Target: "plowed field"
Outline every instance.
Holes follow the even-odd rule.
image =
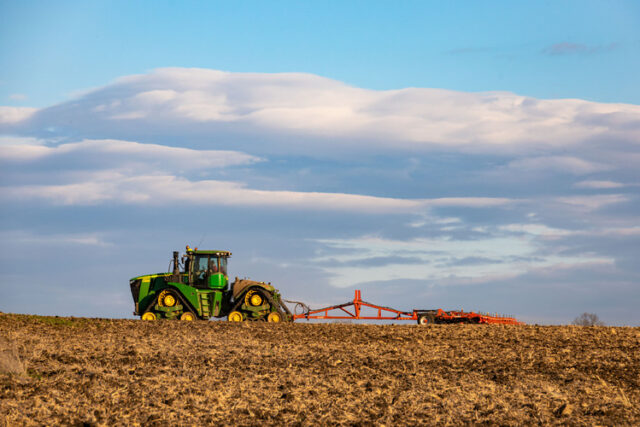
[[[420,326],[416,325],[289,324],[155,321],[56,318],[0,314],[0,332],[4,359],[18,354],[25,373],[0,373],[0,425],[102,424],[117,425],[222,424],[381,424],[390,425],[486,423],[517,424],[640,425],[640,328],[449,325]]]

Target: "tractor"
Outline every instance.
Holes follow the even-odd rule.
[[[225,317],[231,322],[254,321],[280,322],[293,320],[293,316],[281,299],[279,292],[269,283],[236,278],[233,284],[229,284],[227,272],[227,259],[232,256],[230,251],[191,249],[188,245],[185,253],[180,260],[178,251],[173,252],[172,267],[168,273],[151,274],[135,277],[130,280],[130,286],[135,306],[134,315],[138,315],[144,320],[168,319],[193,320]]]

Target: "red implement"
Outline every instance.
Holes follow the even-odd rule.
[[[293,315],[293,319],[324,319],[347,320],[411,320],[416,321],[420,324],[437,323],[441,324],[454,323],[499,324],[510,324],[515,325],[524,323],[518,321],[513,317],[508,317],[481,313],[458,311],[452,311],[446,312],[441,309],[433,310],[423,310],[415,309],[410,312],[398,310],[389,307],[379,306],[362,300],[360,290],[355,290],[355,295],[353,301],[341,304],[314,310],[308,309],[303,313]],[[375,310],[367,310],[368,313],[363,313],[363,308]]]

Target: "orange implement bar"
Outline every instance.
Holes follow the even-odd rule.
[[[433,314],[435,323],[468,323],[491,324],[523,324],[512,317],[506,317],[472,312],[456,311],[445,312],[441,309],[436,310],[419,310],[415,309],[410,312],[397,310],[389,307],[380,306],[361,300],[361,290],[356,290],[353,301],[341,304],[314,310],[310,309],[303,313],[293,315],[293,320],[302,319],[324,319],[347,320],[410,320],[417,321],[420,316],[428,312]],[[365,307],[377,310],[377,315],[363,315],[361,310]]]
[[[417,320],[417,316],[415,312],[404,312],[392,308],[379,306],[374,304],[362,301],[360,290],[355,290],[354,300],[350,302],[338,305],[308,311],[305,313],[294,315],[294,319],[339,319],[362,320]],[[377,310],[377,316],[367,316],[361,315],[362,307],[369,307]],[[336,314],[329,313],[333,311],[338,313]]]

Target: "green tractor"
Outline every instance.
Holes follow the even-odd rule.
[[[140,315],[142,320],[169,319],[191,320],[227,317],[231,322],[254,321],[264,321],[273,322],[292,321],[293,317],[291,313],[283,302],[279,293],[271,284],[245,279],[236,279],[230,286],[227,271],[227,261],[231,254],[227,251],[190,249],[188,245],[180,263],[178,251],[173,252],[173,268],[170,272],[133,277],[129,282],[135,306],[134,315]]]

